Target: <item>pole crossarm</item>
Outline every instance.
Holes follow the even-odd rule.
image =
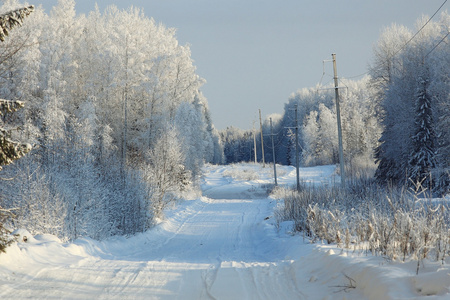
[[[341,87],[340,86],[336,87],[324,88],[320,88],[316,90],[333,90],[337,88],[340,89],[347,89],[349,88],[345,86]]]

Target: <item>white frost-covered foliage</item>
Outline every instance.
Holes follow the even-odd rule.
[[[14,161],[20,158],[31,150],[31,145],[22,143],[10,139],[11,129],[6,127],[5,121],[10,117],[9,115],[18,109],[23,108],[23,102],[20,101],[0,99],[0,170],[2,170],[2,166],[11,164]],[[34,10],[34,6],[29,6],[27,7],[20,8],[4,13],[0,14],[0,41],[4,42],[6,37],[9,35],[9,31],[15,27],[22,25],[23,19],[29,15]],[[6,251],[4,250],[13,240],[9,235],[10,231],[7,227],[12,219],[15,217],[11,208],[7,209],[3,209],[0,201],[0,252]],[[4,53],[9,53],[7,47],[5,47],[3,52]]]
[[[23,103],[19,101],[12,101],[8,100],[0,99],[0,170],[2,170],[2,166],[11,164],[14,161],[22,157],[31,150],[31,145],[11,140],[10,138],[12,129],[7,128],[7,124],[5,124],[5,120],[14,112],[18,109],[23,108]]]
[[[285,107],[283,116],[273,124],[274,142],[277,164],[295,165],[296,161],[295,132],[296,122],[295,109],[297,108],[299,150],[300,163],[303,166],[308,166],[332,164],[338,163],[338,147],[337,126],[335,106],[335,96],[333,90],[318,86],[314,88],[303,89],[292,95]],[[373,102],[373,90],[369,85],[369,76],[357,81],[341,79],[342,85],[348,87],[340,91],[341,105],[341,115],[346,167],[351,174],[355,174],[360,167],[374,169],[373,149],[377,146],[381,130]],[[230,127],[221,133],[227,163],[246,161],[254,161],[254,146],[253,131],[243,131]],[[266,120],[263,125],[263,134],[267,136],[264,140],[266,162],[273,162],[270,137],[270,123]],[[261,157],[261,141],[259,130],[256,134],[258,162]]]
[[[422,183],[437,194],[444,194],[449,192],[450,180],[450,128],[449,123],[450,82],[449,78],[450,60],[450,49],[448,45],[448,33],[450,25],[450,15],[444,11],[439,18],[430,22],[406,45],[412,34],[407,28],[392,25],[383,32],[375,49],[375,61],[371,71],[372,83],[376,90],[376,100],[382,120],[383,130],[380,140],[381,144],[377,149],[376,156],[379,164],[376,176],[380,182],[407,184],[413,185],[418,183]],[[428,21],[428,17],[424,17],[418,20],[416,28],[420,28]]]
[[[212,149],[207,149],[208,146],[212,145],[211,135],[198,133],[206,133],[206,124],[202,110],[202,105],[198,100],[193,103],[184,102],[178,107],[175,118],[175,124],[180,136],[181,148],[185,150],[184,164],[188,170],[192,173],[193,177],[197,177],[201,172],[201,167],[205,158],[205,154],[209,156]]]
[[[313,241],[324,241],[329,244],[335,244],[339,247],[353,251],[368,252],[395,260],[418,260],[417,273],[419,269],[421,260],[426,259],[444,262],[448,254],[450,243],[449,210],[448,203],[444,201],[420,199],[413,193],[406,193],[398,188],[387,191],[363,182],[358,182],[347,189],[320,187],[304,187],[300,193],[286,190],[277,190],[275,197],[283,199],[275,213],[278,222],[289,220],[294,221],[296,231],[301,231]]]
[[[427,90],[428,88],[428,81],[419,76],[419,86],[416,97],[417,97],[415,105],[415,123],[414,134],[412,137],[413,151],[410,156],[410,173],[409,175],[412,181],[421,183],[421,185],[430,189],[432,188],[432,183],[429,177],[430,171],[436,167],[436,138],[433,123],[432,103],[431,98]]]
[[[373,149],[377,144],[380,132],[380,127],[372,103],[372,90],[368,87],[369,78],[366,77],[359,81],[354,81],[341,79],[342,83],[346,88],[340,90],[340,98],[343,141],[346,167],[351,171],[358,168],[362,162],[368,162],[373,161]],[[303,112],[299,117],[300,131],[299,138],[302,164],[307,166],[331,164],[338,163],[338,149],[337,126],[335,107],[335,103],[330,92],[326,90],[325,91],[317,90],[315,94],[310,94],[311,99],[317,99],[317,106],[311,106],[309,111]],[[298,107],[302,106],[302,97],[298,97]],[[290,158],[292,162],[295,151],[291,150]],[[287,123],[293,124],[292,120]]]
[[[161,210],[161,206],[156,204],[166,197],[165,193],[183,189],[193,181],[191,175],[197,175],[204,161],[215,163],[221,159],[218,136],[210,119],[206,101],[199,90],[204,82],[195,72],[189,47],[179,45],[174,30],[145,17],[141,10],[133,8],[123,11],[112,5],[102,13],[97,8],[87,15],[76,15],[74,0],[60,0],[48,15],[38,6],[25,23],[5,40],[0,51],[0,98],[22,100],[25,104],[22,117],[27,121],[21,130],[13,132],[13,137],[31,141],[36,147],[24,161],[19,161],[4,171],[3,175],[18,178],[1,185],[1,207],[17,209],[13,226],[23,226],[33,233],[53,233],[66,240],[86,236],[99,239],[114,234],[130,234],[147,229],[153,222],[155,210]],[[160,139],[169,133],[168,128],[182,128],[185,139],[171,139],[169,145]],[[24,5],[15,0],[3,1],[0,13],[13,10]],[[174,163],[183,176],[173,176],[166,162]],[[174,162],[164,151],[180,156]],[[48,217],[39,220],[40,214]]]
[[[18,26],[22,25],[24,18],[34,11],[34,6],[30,6],[16,9],[0,15],[0,40],[2,43],[9,34],[9,31],[16,26]]]
[[[337,161],[338,147],[336,115],[331,110],[321,103],[318,111],[311,111],[305,120],[303,129],[304,139],[303,159],[305,165],[321,165],[332,164]]]
[[[191,174],[186,168],[184,164],[186,157],[182,150],[183,143],[180,143],[180,134],[175,128],[168,126],[162,134],[158,138],[153,148],[149,153],[150,161],[149,176],[149,180],[153,182],[154,186],[154,200],[152,204],[156,216],[161,217],[162,210],[177,198],[177,194],[187,188],[190,184]]]

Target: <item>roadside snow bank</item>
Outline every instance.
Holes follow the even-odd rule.
[[[27,230],[21,229],[14,232],[18,237],[19,242],[13,244],[6,249],[6,254],[0,255],[0,290],[0,299],[4,297],[1,296],[19,288],[39,275],[43,270],[50,269],[56,270],[62,268],[67,268],[89,257],[83,246],[78,245],[71,243],[63,243],[55,236],[47,234],[32,236]]]
[[[403,263],[387,261],[383,258],[364,253],[355,253],[337,248],[333,246],[315,245],[312,250],[296,262],[296,272],[307,274],[311,285],[309,289],[315,286],[325,290],[324,294],[329,295],[329,299],[359,299],[358,297],[372,300],[387,299],[450,299],[450,265],[427,261],[422,262],[418,275],[416,275],[417,261],[412,261]]]

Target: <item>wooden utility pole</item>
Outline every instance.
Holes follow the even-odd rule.
[[[271,137],[272,146],[273,156],[274,172],[274,176],[275,186],[277,186],[277,180],[276,165],[275,150],[273,136],[274,136],[273,131],[272,118],[270,118]]]
[[[254,148],[254,161],[255,165],[257,163],[256,142],[256,133],[255,126],[255,122],[253,119],[253,134],[254,146],[253,150]]]
[[[299,129],[298,122],[298,104],[295,104],[295,109],[293,109],[295,112],[295,127],[285,127],[289,129],[295,128],[295,150],[296,164],[295,162],[296,168],[296,175],[297,187],[297,191],[300,192],[300,188],[299,169],[299,148],[298,129]],[[291,109],[290,109],[291,111],[293,110]]]
[[[298,106],[296,103],[295,108],[295,141],[296,145],[295,149],[296,153],[296,172],[297,190],[299,193],[300,189],[299,170],[299,149],[298,130]]]
[[[336,54],[332,54],[333,66],[334,72],[335,94],[336,102],[336,106],[337,122],[338,130],[339,152],[340,170],[341,182],[341,186],[344,187],[345,185],[345,177],[344,160],[343,149],[342,132],[341,123],[339,93],[338,80],[336,62]]]
[[[128,44],[128,35],[126,36],[125,55],[125,84],[123,92],[123,134],[122,149],[121,168],[124,184],[126,183],[125,169],[127,165],[127,140],[128,112],[128,79],[129,81],[128,74],[129,53]]]
[[[262,152],[262,156],[263,168],[265,167],[265,163],[264,150],[263,133],[262,126],[261,109],[259,109],[260,128],[261,136],[261,142]]]

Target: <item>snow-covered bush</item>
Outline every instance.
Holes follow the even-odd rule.
[[[260,179],[258,172],[254,169],[237,167],[237,165],[232,165],[230,169],[229,167],[226,171],[223,172],[223,176],[228,177],[239,180],[248,181],[256,180]]]
[[[248,181],[257,180],[261,178],[261,174],[273,176],[273,163],[266,164],[266,168],[262,168],[262,164],[254,164],[236,163],[238,164],[233,164],[223,172],[223,176],[232,178],[237,180]],[[287,173],[281,169],[277,169],[277,177],[283,176]]]
[[[386,190],[378,188],[374,185],[370,186],[360,184],[358,188],[352,187],[344,189],[321,187],[304,187],[300,193],[289,190],[277,190],[275,196],[282,199],[283,204],[278,206],[275,214],[278,222],[293,220],[297,231],[301,231],[314,242],[320,240],[336,244],[340,247],[360,251],[368,251],[375,255],[381,255],[394,260],[405,260],[409,259],[418,260],[428,259],[443,260],[448,254],[450,242],[450,229],[449,224],[450,216],[448,204],[442,201],[435,201],[418,198],[421,193],[396,189]]]

